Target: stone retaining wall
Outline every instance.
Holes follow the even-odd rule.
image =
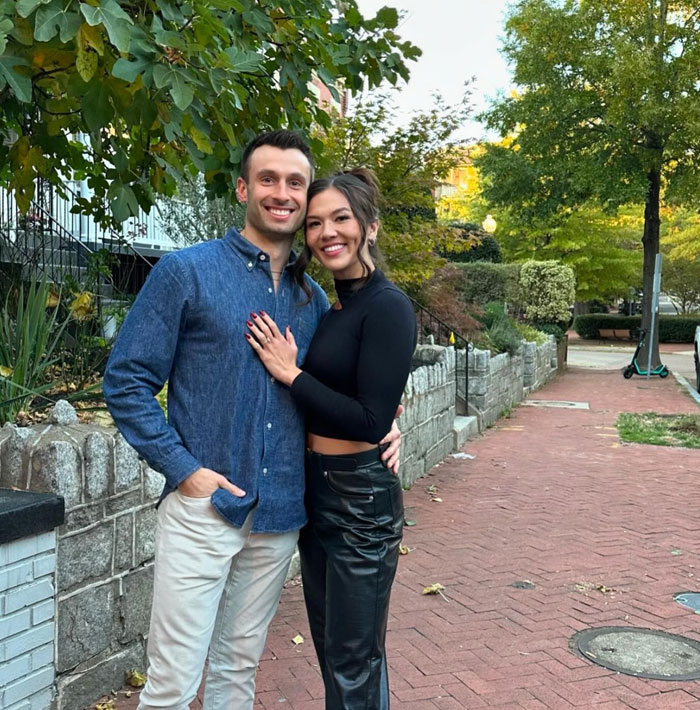
[[[520,352],[513,356],[505,353],[493,356],[490,352],[476,349],[468,354],[469,380],[469,414],[475,414],[478,418],[480,431],[491,425],[506,411],[524,399],[528,393],[541,387],[557,374],[557,354],[556,341],[550,335],[547,341],[541,345],[525,341]],[[464,350],[457,354],[461,365],[464,361]]]
[[[409,377],[403,399],[405,411],[398,421],[402,434],[402,459],[400,475],[404,487],[408,487],[425,474],[436,464],[453,451],[455,410],[455,352],[453,348],[427,345],[417,347],[413,361],[414,368]]]

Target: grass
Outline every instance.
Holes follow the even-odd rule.
[[[700,448],[700,415],[693,414],[675,415],[662,415],[651,412],[638,414],[624,413],[619,415],[616,423],[621,439],[626,442],[647,444],[663,446],[676,446],[690,448]]]

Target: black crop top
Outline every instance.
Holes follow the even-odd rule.
[[[378,443],[390,429],[408,377],[417,336],[415,315],[408,297],[375,268],[367,284],[356,290],[357,279],[335,281],[335,287],[342,309],[331,309],[324,315],[311,342],[301,373],[291,383],[291,395],[305,409],[308,432],[321,436],[346,440]]]

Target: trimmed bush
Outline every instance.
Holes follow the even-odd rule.
[[[521,302],[519,280],[520,264],[497,264],[484,262],[454,264],[463,274],[462,292],[461,297],[463,301],[480,305],[495,301],[506,302],[516,308]]]
[[[600,338],[600,330],[620,330],[629,329],[632,337],[636,337],[641,326],[641,316],[622,316],[611,314],[585,314],[577,316],[574,320],[573,328],[581,338],[588,339]],[[700,315],[695,316],[659,316],[659,342],[678,343],[692,343],[694,339],[695,328],[700,325]]]
[[[554,260],[542,261],[529,260],[523,264],[520,271],[520,281],[525,318],[534,323],[544,323],[567,324],[570,317],[570,306],[574,303],[575,295],[575,278],[573,269]]]

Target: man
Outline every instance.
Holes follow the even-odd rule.
[[[286,388],[269,376],[244,338],[251,312],[266,311],[282,326],[291,325],[302,362],[314,331],[329,302],[320,288],[309,279],[313,294],[310,303],[291,279],[291,244],[306,215],[306,193],[313,176],[313,162],[308,146],[294,132],[276,131],[258,136],[243,152],[237,198],[247,205],[246,225],[240,234],[233,228],[221,239],[206,242],[164,256],[153,270],[123,324],[105,373],[104,390],[108,407],[125,438],[166,480],[158,512],[153,603],[148,648],[148,680],[140,698],[139,710],[187,710],[197,691],[208,652],[209,666],[204,699],[204,710],[244,710],[253,707],[255,673],[300,529],[306,519],[303,502],[304,423]],[[154,398],[168,379],[168,422]],[[398,465],[398,431],[390,437],[395,443],[384,455],[390,465]]]

